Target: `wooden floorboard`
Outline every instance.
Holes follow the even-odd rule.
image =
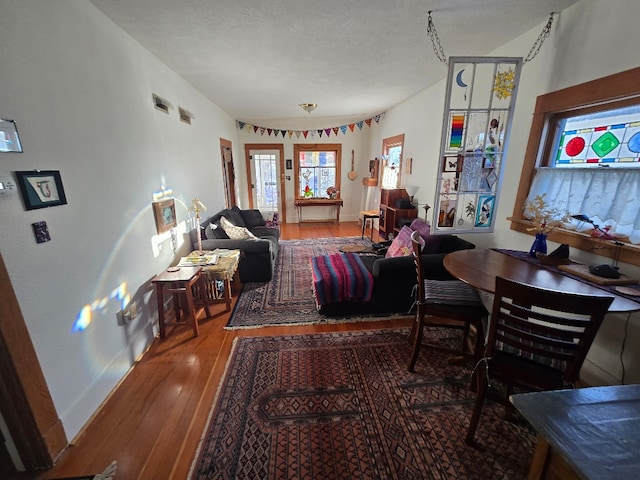
[[[37,474],[22,474],[15,478],[22,480],[42,480],[93,474],[103,471],[114,459],[118,462],[116,479],[185,479],[191,466],[229,357],[234,339],[241,336],[261,336],[391,328],[409,326],[411,319],[394,319],[381,321],[235,330],[223,330],[229,318],[229,312],[200,322],[200,337],[193,337],[191,328],[184,326],[169,329],[166,339],[157,338],[58,461],[54,468]],[[338,224],[281,225],[281,239],[293,239],[361,236],[361,226],[356,222],[343,222]],[[219,312],[225,306],[215,305],[213,314]]]

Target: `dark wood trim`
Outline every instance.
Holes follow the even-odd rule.
[[[67,439],[50,394],[3,260],[0,254],[0,408],[17,449],[26,469],[32,471],[50,466],[67,445]]]
[[[524,205],[534,177],[539,151],[549,152],[552,133],[547,131],[550,117],[578,111],[585,113],[596,110],[605,104],[611,109],[640,103],[640,67],[629,70],[539,96],[537,99],[524,159],[518,191],[515,199],[510,228],[525,234],[534,235],[534,232],[526,230],[532,225],[523,220]],[[551,235],[548,239],[561,243],[566,243],[575,248],[592,252],[605,257],[613,257],[615,248],[609,248],[600,240],[594,239],[587,235],[563,230],[559,230]],[[622,249],[620,261],[640,266],[640,246],[625,245]]]

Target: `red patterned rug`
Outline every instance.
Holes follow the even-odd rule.
[[[370,240],[357,237],[342,237],[300,240],[281,240],[272,281],[264,283],[248,283],[244,285],[227,325],[227,329],[247,328],[280,325],[312,324],[327,321],[327,317],[318,314],[312,292],[312,282],[310,260],[316,256],[338,253],[343,246],[370,246]],[[359,319],[351,316],[350,321]]]
[[[526,426],[502,420],[503,408],[490,402],[486,405],[476,434],[477,448],[467,446],[464,441],[474,398],[468,388],[471,365],[450,365],[443,353],[422,350],[414,375],[407,371],[406,364],[409,357],[408,329],[289,336],[237,338],[207,427],[190,475],[190,479],[294,479],[298,480],[327,479],[525,479],[534,449],[535,433]]]

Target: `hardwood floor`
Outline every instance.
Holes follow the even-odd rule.
[[[166,339],[156,338],[148,350],[124,379],[52,469],[35,475],[22,475],[16,478],[39,480],[94,474],[102,471],[114,460],[118,462],[116,479],[186,479],[189,470],[229,356],[233,340],[240,336],[258,336],[388,328],[409,326],[411,319],[395,319],[383,321],[287,327],[272,327],[229,331],[224,329],[230,313],[216,315],[225,305],[214,305],[214,318],[200,321],[200,335],[194,338],[190,327],[184,326],[169,330]],[[338,225],[330,224],[282,225],[281,239],[315,238],[343,236],[360,236],[362,227],[355,222],[344,222]]]

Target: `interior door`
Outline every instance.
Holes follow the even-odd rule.
[[[281,222],[286,222],[286,214],[283,200],[284,196],[283,149],[282,145],[245,145],[249,200],[250,208],[260,209],[266,219],[271,219],[276,212]]]
[[[223,172],[223,176],[225,192],[225,205],[227,209],[237,205],[235,182],[235,175],[232,152],[232,145],[231,141],[221,138],[220,139],[220,144]]]

